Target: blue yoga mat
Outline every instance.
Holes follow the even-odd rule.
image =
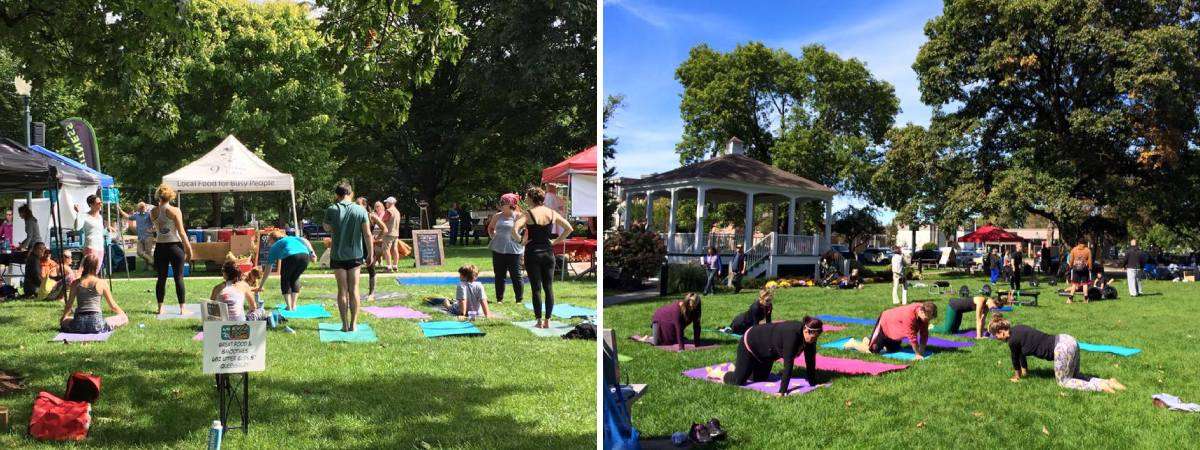
[[[1013,311],[1013,307],[1011,305],[1007,305],[999,308],[991,308],[991,311],[1008,312],[1009,312]]]
[[[1079,342],[1078,344],[1080,349],[1084,351],[1095,352],[1103,352],[1115,354],[1121,356],[1131,356],[1141,352],[1140,349],[1108,345],[1104,345]]]
[[[893,359],[910,361],[915,359],[915,352],[910,348],[906,348],[896,352],[886,353],[879,354],[881,356]],[[826,348],[841,349],[845,349],[845,345],[851,338],[848,337],[822,344],[821,347]],[[935,353],[927,349],[922,356],[929,357]]]
[[[425,337],[428,338],[463,335],[469,336],[474,335],[486,335],[480,329],[470,322],[446,321],[419,322],[418,323]]]
[[[861,325],[872,326],[876,325],[876,321],[871,319],[859,318],[845,316],[829,315],[818,315],[816,318],[826,322],[845,323],[857,324]]]
[[[315,319],[332,317],[331,313],[325,309],[323,305],[319,304],[311,304],[297,305],[295,310],[289,311],[285,310],[286,304],[278,304],[274,309],[282,316],[287,319]],[[337,327],[340,329],[340,325]]]
[[[394,278],[398,285],[407,285],[411,286],[418,285],[457,285],[460,281],[459,276],[399,276]],[[486,277],[479,277],[475,280],[485,285],[494,283],[494,277]],[[528,284],[528,278],[523,278],[524,282]]]
[[[575,306],[568,303],[554,304],[553,316],[563,318],[588,317],[596,317],[596,309]],[[533,310],[533,307],[532,303],[525,303],[524,305],[528,310]]]
[[[369,324],[363,323],[357,324],[357,330],[352,332],[341,332],[341,323],[319,323],[319,338],[321,342],[338,342],[367,343],[378,342],[377,336]]]

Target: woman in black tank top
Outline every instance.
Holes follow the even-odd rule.
[[[549,320],[552,314],[554,301],[553,290],[553,276],[555,261],[552,246],[565,240],[571,229],[571,223],[554,211],[544,206],[546,192],[537,187],[527,190],[527,198],[533,206],[526,215],[521,216],[512,229],[515,239],[521,239],[520,229],[525,228],[529,230],[528,238],[525,242],[525,266],[532,290],[532,301],[536,323],[535,328],[549,328]],[[552,239],[552,227],[557,224],[565,230],[556,239]],[[545,218],[548,214],[549,220],[544,224],[538,224],[538,216]],[[543,297],[545,304],[545,314],[543,314]]]

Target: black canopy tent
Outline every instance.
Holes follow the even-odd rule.
[[[6,138],[0,138],[0,194],[16,194],[46,191],[51,191],[51,217],[53,229],[58,231],[57,240],[61,246],[56,252],[51,245],[47,245],[56,256],[60,269],[60,277],[63,258],[61,229],[62,219],[58,191],[63,185],[85,186],[92,185],[99,186],[99,178],[93,174],[30,150],[23,145]]]

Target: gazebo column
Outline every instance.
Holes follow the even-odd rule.
[[[647,191],[645,199],[645,231],[652,231],[652,224],[653,202],[653,191]]]
[[[624,214],[623,215],[623,228],[628,231],[631,227],[632,223],[632,193],[628,190],[623,191]]]
[[[668,252],[673,251],[674,242],[674,238],[676,230],[676,210],[678,206],[678,202],[677,189],[670,189],[670,204],[668,213],[667,242]]]
[[[795,214],[796,210],[796,197],[789,197],[788,209],[787,218],[788,216],[787,230],[787,234],[790,236],[795,234],[795,226],[796,218]]]
[[[749,191],[746,198],[746,211],[744,229],[744,244],[745,250],[749,251],[754,244],[754,193]]]
[[[706,219],[707,213],[705,205],[706,198],[706,188],[703,186],[697,186],[696,221],[695,227],[694,244],[693,250],[703,254],[704,236],[704,223]]]
[[[822,252],[831,249],[831,235],[832,213],[832,198],[825,200],[825,210],[824,231]]]

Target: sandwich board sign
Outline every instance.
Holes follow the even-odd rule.
[[[204,374],[218,374],[260,372],[265,370],[266,338],[266,323],[262,321],[204,321],[204,330],[202,369]]]
[[[444,265],[444,250],[442,242],[442,232],[439,230],[415,230],[412,232],[413,242],[413,251],[416,267],[431,266],[440,266]]]

